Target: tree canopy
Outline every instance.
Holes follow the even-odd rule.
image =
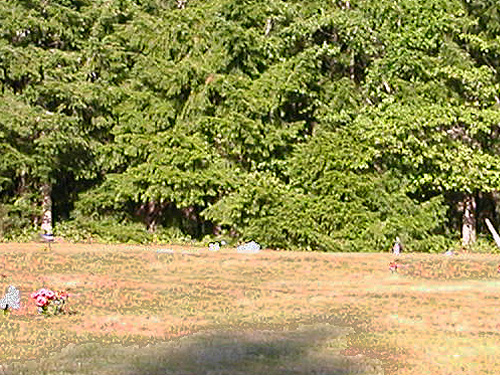
[[[499,94],[500,18],[494,1],[428,0],[379,1],[212,0],[162,1],[84,0],[7,0],[0,2],[0,154],[0,235],[8,239],[38,230],[51,197],[55,232],[61,235],[139,241],[217,238],[225,236],[236,241],[255,240],[268,247],[330,251],[386,251],[396,236],[412,251],[438,251],[460,238],[461,227],[469,245],[472,230],[486,233],[480,219],[486,217],[500,225],[496,207],[500,185]]]

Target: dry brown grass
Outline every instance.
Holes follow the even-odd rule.
[[[396,274],[390,274],[387,263],[394,258],[389,254],[336,254],[263,251],[257,254],[238,254],[231,248],[216,253],[201,249],[188,249],[172,246],[155,247],[67,244],[53,244],[51,252],[44,251],[42,244],[1,244],[0,252],[1,291],[12,283],[21,290],[23,308],[0,320],[0,364],[39,358],[62,351],[68,344],[95,342],[103,344],[139,345],[145,352],[177,337],[214,329],[229,329],[244,332],[273,329],[277,332],[304,324],[329,323],[334,326],[353,327],[355,332],[347,337],[347,347],[340,354],[380,359],[386,374],[410,375],[495,374],[500,364],[498,300],[500,281],[495,269],[500,261],[496,256],[464,254],[451,258],[440,255],[403,254],[398,261],[405,266]],[[43,286],[53,289],[69,289],[74,296],[70,298],[69,307],[75,314],[40,318],[29,295]],[[158,248],[174,248],[175,254],[157,253]],[[314,360],[319,363],[323,360],[312,356],[300,363]],[[292,370],[287,373],[306,374],[306,370]],[[163,371],[157,367],[150,374]],[[74,373],[83,373],[77,366]]]

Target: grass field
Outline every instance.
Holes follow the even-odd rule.
[[[396,374],[400,375],[497,374],[500,367],[499,329],[500,319],[498,313],[500,281],[496,268],[500,260],[498,256],[463,254],[451,258],[443,255],[403,254],[398,260],[404,267],[394,274],[389,272],[388,263],[394,258],[389,254],[338,254],[262,251],[257,254],[237,254],[234,249],[223,249],[219,252],[174,246],[88,245],[57,243],[47,252],[43,244],[0,244],[0,287],[2,292],[11,284],[21,289],[22,307],[7,316],[0,315],[0,374],[183,374],[295,374]],[[45,317],[39,315],[30,294],[42,287],[70,290],[69,314]],[[174,254],[157,251],[167,248],[175,250]]]

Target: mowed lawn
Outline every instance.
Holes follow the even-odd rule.
[[[238,254],[233,248],[211,253],[208,249],[171,246],[93,245],[55,243],[48,252],[43,244],[0,244],[0,285],[2,294],[11,283],[21,290],[21,309],[0,317],[0,373],[13,374],[267,374],[399,374],[403,375],[496,374],[500,367],[500,299],[500,276],[496,273],[500,258],[492,255],[464,254],[452,257],[424,254],[404,254],[397,259],[404,266],[395,274],[389,272],[388,264],[394,257],[390,254],[338,254],[265,251],[255,254]],[[41,317],[29,295],[41,287],[70,290],[69,314],[49,317]],[[173,248],[174,254],[159,251]]]

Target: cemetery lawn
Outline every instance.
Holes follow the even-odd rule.
[[[404,267],[393,275],[387,266],[394,257],[390,254],[345,254],[263,251],[256,254],[238,254],[234,249],[224,248],[216,253],[204,248],[172,246],[150,246],[55,243],[48,252],[45,244],[0,244],[0,292],[4,293],[9,284],[21,290],[21,309],[0,317],[0,374],[175,374],[323,374],[378,373],[405,375],[496,374],[500,366],[499,327],[500,277],[497,273],[498,255],[462,254],[453,257],[425,254],[403,254],[397,259]],[[67,315],[40,317],[30,294],[43,287],[70,292]],[[173,254],[157,250],[174,249]]]

